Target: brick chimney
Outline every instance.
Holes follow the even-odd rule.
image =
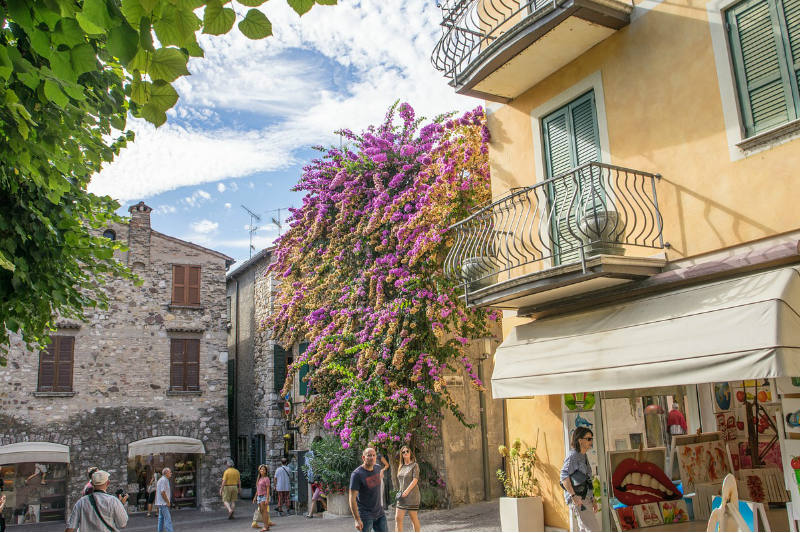
[[[128,265],[132,267],[147,267],[150,263],[150,239],[151,235],[150,216],[152,209],[142,201],[129,207],[130,217],[128,243],[129,248],[128,257]]]

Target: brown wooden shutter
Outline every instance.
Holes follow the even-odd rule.
[[[61,392],[71,392],[73,387],[74,342],[75,338],[71,336],[58,337],[57,349],[56,353],[54,391]]]
[[[55,379],[55,354],[57,350],[57,337],[53,337],[50,344],[44,350],[40,351],[38,390],[40,392],[52,392],[54,387]]]
[[[182,339],[171,339],[170,377],[170,386],[171,390],[184,390],[185,350],[185,341]]]
[[[201,267],[197,266],[185,267],[188,271],[187,292],[186,303],[192,305],[200,305],[200,293],[201,271]]]
[[[173,265],[173,278],[172,301],[173,304],[182,305],[186,303],[186,267],[182,265]]]
[[[199,390],[199,361],[200,339],[188,339],[184,341],[186,346],[185,357],[185,390],[190,390],[194,391]]]

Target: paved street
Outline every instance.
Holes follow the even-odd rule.
[[[448,510],[422,511],[420,517],[423,531],[499,531],[498,504],[496,500],[458,507]],[[237,508],[237,517],[233,520],[227,520],[225,511],[204,513],[195,510],[181,510],[173,512],[173,520],[176,531],[256,531],[250,527],[253,508],[252,504],[245,503]],[[308,519],[303,516],[277,516],[272,518],[276,525],[270,529],[275,532],[288,531],[353,531],[353,521],[349,518],[320,518]],[[156,518],[146,518],[144,512],[131,515],[128,526],[124,531],[156,531]],[[8,532],[35,531],[63,531],[64,523],[46,523],[34,525],[8,526]],[[394,531],[393,511],[389,511],[389,530]],[[413,530],[407,517],[404,528]]]

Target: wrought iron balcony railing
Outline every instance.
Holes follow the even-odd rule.
[[[579,263],[585,273],[587,258],[602,254],[624,256],[627,247],[663,249],[662,220],[657,201],[656,182],[660,175],[599,163],[591,162],[530,187],[512,189],[509,194],[481,208],[469,217],[448,228],[454,242],[444,262],[445,274],[464,283],[466,294],[497,283],[499,273],[508,272],[511,279],[521,274],[510,270],[540,262],[541,269]]]
[[[442,11],[442,36],[432,54],[432,62],[435,68],[456,82],[460,74],[483,53],[490,53],[501,40],[503,35],[523,21],[530,23],[557,8],[564,0],[444,0],[438,4]]]

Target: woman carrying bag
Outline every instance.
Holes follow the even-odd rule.
[[[566,457],[560,474],[561,484],[565,491],[566,502],[576,518],[578,531],[601,531],[595,516],[598,508],[593,492],[592,471],[586,454],[593,447],[593,433],[589,428],[579,427],[574,430],[571,440],[571,449]]]

